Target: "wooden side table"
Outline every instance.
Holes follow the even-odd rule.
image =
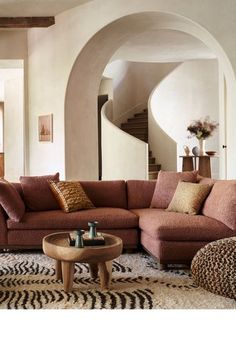
[[[199,160],[198,165],[198,171],[199,175],[204,176],[202,177],[207,177],[211,178],[211,171],[210,156],[205,155],[203,156],[198,156]]]
[[[122,240],[118,237],[108,234],[103,234],[105,241],[105,245],[101,246],[87,246],[83,248],[77,248],[69,245],[69,240],[68,233],[64,232],[59,233],[53,233],[48,235],[43,238],[43,250],[46,255],[56,260],[55,264],[56,272],[56,279],[64,281],[63,282],[65,292],[70,292],[73,286],[74,270],[74,266],[76,262],[85,262],[89,264],[90,272],[92,278],[96,278],[99,272],[100,284],[102,289],[108,289],[111,281],[112,265],[112,260],[121,255],[123,247]]]
[[[180,156],[180,158],[183,158],[182,165],[182,171],[190,171],[194,170],[193,157],[194,156]]]
[[[182,171],[187,171],[198,170],[198,173],[202,176],[211,178],[211,161],[210,159],[214,157],[218,157],[216,155],[208,156],[210,155],[196,156],[190,155],[192,156],[180,156],[178,157],[183,158],[182,167]]]

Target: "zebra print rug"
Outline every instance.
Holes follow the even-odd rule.
[[[142,253],[121,255],[113,264],[112,284],[109,290],[101,291],[98,279],[90,279],[88,264],[76,264],[73,289],[71,293],[64,292],[61,281],[55,279],[54,261],[43,254],[38,252],[24,253],[0,253],[0,309],[7,309],[163,309],[214,308],[223,308],[236,309],[236,301],[215,295],[197,287],[194,283],[188,270],[178,269],[163,271],[158,270],[158,266],[152,258]]]

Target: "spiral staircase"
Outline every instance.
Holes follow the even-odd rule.
[[[121,124],[121,129],[127,133],[147,143],[148,143],[148,110],[144,109],[142,112],[136,113],[124,123]],[[156,159],[152,154],[152,152],[149,148],[149,180],[157,179],[158,173],[161,169],[161,165],[156,163]]]

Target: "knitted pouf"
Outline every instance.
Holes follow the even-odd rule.
[[[212,242],[208,244],[197,252],[195,256],[192,261],[191,268],[193,278],[196,284],[205,289],[213,293],[227,297],[231,298],[236,299],[236,237],[231,237]]]

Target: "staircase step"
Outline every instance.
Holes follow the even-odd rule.
[[[148,119],[148,114],[146,112],[143,112],[139,113],[135,113],[134,116],[137,117],[147,117]]]
[[[127,123],[122,123],[121,126],[122,130],[124,128],[130,127],[128,128],[148,128],[148,123],[146,122],[133,122],[131,121]]]
[[[156,180],[158,176],[158,173],[160,172],[156,171],[152,171],[154,172],[149,172],[149,180]]]
[[[161,169],[161,165],[159,164],[149,164],[149,171],[152,171],[150,172],[155,171],[159,171]]]
[[[135,134],[138,133],[136,134],[148,135],[148,129],[146,128],[138,128],[128,127],[124,127],[126,128],[122,128],[122,130],[131,134]]]
[[[155,164],[156,157],[155,159],[155,157],[149,157],[149,164]]]
[[[129,117],[128,122],[137,122],[135,123],[139,122],[137,123],[141,122],[145,122],[148,123],[148,118],[144,117],[133,117],[135,118],[130,118]]]

